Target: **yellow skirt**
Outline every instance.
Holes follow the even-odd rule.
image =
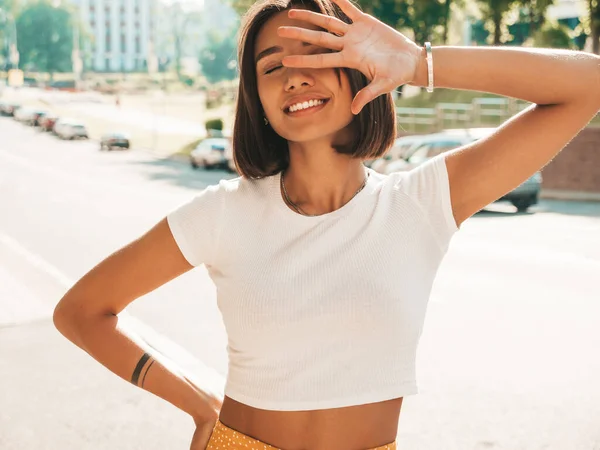
[[[206,450],[281,450],[270,445],[250,437],[226,426],[217,420],[208,444]],[[397,448],[395,441],[389,444],[368,450],[396,450]]]

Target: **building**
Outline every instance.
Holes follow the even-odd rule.
[[[73,0],[78,10],[83,25],[91,38],[81,51],[84,69],[101,72],[122,72],[147,71],[147,61],[151,56],[156,26],[156,0]]]

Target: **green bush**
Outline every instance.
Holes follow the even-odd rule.
[[[570,35],[570,29],[567,27],[556,22],[547,22],[533,35],[534,46],[541,48],[551,48],[574,49],[575,45]]]
[[[221,119],[212,119],[207,121],[206,120],[205,127],[208,133],[211,130],[215,130],[222,131],[224,126],[223,120]]]

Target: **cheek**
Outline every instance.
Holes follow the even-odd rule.
[[[341,71],[340,76],[340,93],[341,103],[346,104],[350,106],[353,100],[353,95],[352,90],[348,76],[344,71]]]
[[[274,94],[275,90],[273,88],[269,83],[263,80],[257,82],[257,89],[260,101],[267,118],[272,117],[274,112],[276,112],[278,105],[276,95]]]

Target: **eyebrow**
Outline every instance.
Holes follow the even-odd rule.
[[[257,55],[256,60],[256,65],[262,59],[275,53],[279,53],[283,51],[283,48],[280,46],[274,46],[266,49],[262,51]],[[310,46],[314,45],[306,42],[302,42],[303,47]]]

